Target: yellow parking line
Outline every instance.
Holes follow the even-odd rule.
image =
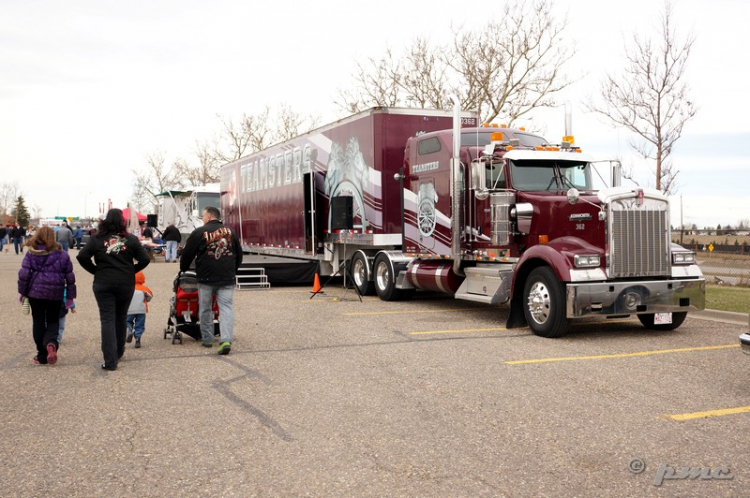
[[[683,421],[701,418],[705,418],[750,412],[750,406],[715,410],[678,414],[666,414],[665,417],[677,421]]]
[[[739,343],[730,345],[708,346],[704,347],[688,348],[648,351],[629,353],[590,356],[566,357],[507,361],[503,363],[512,365],[521,364],[570,361],[597,360],[603,359],[622,358],[644,356],[684,352],[711,350],[740,347]]]
[[[419,335],[440,334],[463,333],[482,332],[499,331],[508,330],[505,328],[482,328],[478,329],[466,329],[448,330],[426,331],[414,332],[410,332],[409,335]]]
[[[448,312],[467,311],[480,310],[483,308],[471,308],[469,309],[439,309],[417,310],[386,311],[376,312],[360,312],[344,313],[344,315],[349,316],[378,315],[397,314],[418,314],[429,313]]]

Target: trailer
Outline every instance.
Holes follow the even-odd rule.
[[[480,126],[475,112],[414,109],[373,108],[222,166],[221,173],[221,206],[225,223],[236,230],[247,253],[314,263],[321,276],[350,272],[357,290],[363,294],[377,293],[385,301],[411,298],[418,289],[442,292],[460,299],[491,304],[510,304],[507,327],[529,326],[536,335],[555,338],[565,334],[572,319],[589,315],[636,315],[647,328],[672,329],[680,325],[689,311],[705,308],[705,282],[692,252],[671,243],[668,199],[658,191],[620,186],[619,162],[607,162],[608,185],[597,189],[595,161],[580,150],[569,135],[558,145],[549,144],[545,138],[519,129]]]
[[[158,227],[165,228],[171,221],[180,231],[183,241],[197,228],[203,225],[202,218],[202,212],[208,205],[219,208],[220,200],[219,182],[200,186],[189,187],[181,190],[170,190],[162,192],[156,195],[157,201],[157,221]]]

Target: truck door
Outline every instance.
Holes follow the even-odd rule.
[[[436,239],[442,236],[439,224],[439,218],[440,206],[447,207],[447,188],[449,181],[445,166],[446,152],[437,136],[433,136],[418,140],[416,156],[412,161],[412,175],[411,188],[416,196],[415,203],[415,217],[417,241],[421,249],[433,252],[443,252],[444,248],[437,244]]]

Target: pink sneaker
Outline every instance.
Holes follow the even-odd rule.
[[[47,348],[48,353],[47,360],[48,364],[55,364],[57,360],[57,349],[54,343],[48,343]]]

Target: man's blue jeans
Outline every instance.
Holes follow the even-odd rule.
[[[19,254],[19,249],[20,247],[20,252],[23,252],[23,238],[21,237],[14,237],[13,240],[16,255],[17,254]]]
[[[177,261],[177,253],[178,241],[166,241],[165,259],[167,262],[172,261]]]
[[[233,299],[234,285],[212,285],[198,282],[200,325],[202,337],[202,341],[208,343],[212,343],[214,338],[214,327],[213,322],[212,299],[213,295],[216,295],[219,312],[220,336],[220,342],[233,342],[233,327],[234,323],[233,308]]]

